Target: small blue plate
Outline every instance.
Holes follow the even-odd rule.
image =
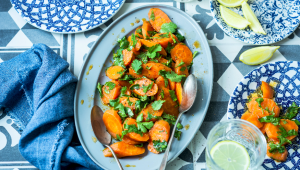
[[[246,43],[260,45],[271,44],[282,40],[292,34],[298,26],[300,22],[300,4],[298,0],[248,0],[247,2],[257,17],[266,33],[266,35],[254,33],[249,27],[245,29],[241,30],[233,28],[227,25],[222,18],[220,12],[220,3],[216,0],[210,0],[210,8],[215,20],[219,26],[225,33],[234,38]],[[243,17],[243,14],[241,6],[237,7],[229,8]]]
[[[27,22],[36,27],[46,31],[58,33],[76,33],[86,31],[94,28],[103,24],[115,15],[117,11],[121,8],[125,1],[125,0],[63,0],[11,0],[12,5],[16,10]]]
[[[263,65],[247,74],[236,87],[230,99],[227,112],[227,119],[240,119],[244,111],[244,107],[247,101],[247,97],[252,93],[261,85],[261,81],[270,82],[279,82],[275,88],[275,101],[281,106],[284,113],[290,105],[294,102],[298,105],[300,105],[300,62],[294,61],[281,61],[279,62],[271,63]],[[283,163],[276,162],[268,157],[267,156],[262,165],[263,168],[268,170],[275,169],[282,169],[288,170],[297,169],[300,165],[300,150],[298,146],[296,146],[300,144],[300,139],[298,135],[297,138],[293,141],[293,145],[287,145],[288,155],[286,162],[281,162]],[[300,121],[300,114],[295,118]]]

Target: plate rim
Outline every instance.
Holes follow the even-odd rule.
[[[212,94],[213,84],[214,71],[213,68],[213,60],[209,44],[208,43],[207,39],[202,29],[198,23],[190,16],[186,13],[177,8],[174,7],[169,5],[161,4],[146,4],[148,5],[143,5],[135,8],[121,15],[106,28],[97,39],[93,45],[90,49],[84,62],[81,67],[80,72],[78,78],[78,82],[76,88],[74,100],[74,116],[76,132],[78,136],[80,142],[83,148],[92,161],[100,167],[104,169],[90,154],[87,149],[85,145],[83,145],[83,140],[81,136],[81,132],[79,132],[79,128],[78,117],[77,118],[78,111],[77,106],[79,99],[79,92],[82,80],[83,80],[84,73],[84,69],[87,68],[87,64],[96,48],[99,45],[100,41],[106,34],[117,22],[133,12],[142,8],[160,7],[171,8],[176,11],[180,13],[190,19],[190,21],[194,23],[196,27],[196,31],[197,29],[203,37],[199,37],[206,43],[202,44],[201,45],[202,49],[204,49],[203,51],[207,52],[208,57],[207,57],[208,64],[211,70],[210,71],[211,81],[209,82],[211,85],[209,88],[207,102],[208,102],[205,106],[203,113],[203,118],[199,123],[197,127],[194,128],[198,129],[193,133],[190,133],[190,137],[189,142],[184,145],[174,156],[174,157],[167,162],[168,163],[169,163],[176,159],[187,147],[195,136],[197,132],[202,124],[204,120],[208,110]],[[106,60],[108,56],[104,59]]]
[[[216,22],[220,29],[223,29],[221,30],[225,32],[224,33],[228,34],[230,37],[235,39],[241,42],[253,45],[268,45],[276,43],[284,40],[288,37],[295,32],[295,30],[299,27],[300,23],[300,18],[298,23],[297,25],[291,33],[286,35],[285,37],[277,41],[273,41],[268,43],[252,43],[249,41],[244,41],[237,37],[226,31],[225,30],[216,18],[216,16],[212,10],[212,2],[214,1],[218,1],[216,0],[209,0],[210,2],[210,11],[213,16],[214,21]]]
[[[29,21],[23,17],[23,12],[19,13],[19,12],[15,7],[15,3],[13,3],[13,0],[10,0],[11,3],[14,9],[26,22],[27,23],[34,27],[44,31],[50,32],[51,33],[66,34],[83,33],[83,32],[91,30],[96,28],[104,24],[111,19],[112,19],[112,17],[116,15],[123,6],[124,5],[126,0],[122,0],[122,4],[120,6],[116,11],[115,13],[111,15],[108,19],[103,22],[88,29],[83,30],[79,31],[69,32],[61,32],[53,31],[45,29],[42,28],[32,24],[30,20]]]

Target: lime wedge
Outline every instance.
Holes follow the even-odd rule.
[[[220,5],[220,10],[221,16],[225,22],[225,23],[234,28],[239,29],[243,29],[247,27],[249,24],[250,26],[250,22],[243,17],[238,14],[227,8],[222,5]]]
[[[261,64],[267,61],[272,57],[274,52],[281,47],[279,46],[261,46],[263,47],[258,47],[250,49],[246,51],[241,54],[239,59],[245,64],[250,65],[256,65]]]
[[[236,7],[241,5],[242,3],[248,1],[246,0],[218,0],[219,3],[227,7]]]
[[[222,141],[218,143],[211,149],[210,153],[212,157],[212,158],[216,163],[219,166],[223,168],[221,169],[228,170],[247,170],[250,164],[250,158],[248,153],[245,147],[238,143],[234,141]]]
[[[251,9],[247,2],[243,2],[242,4],[242,8],[243,14],[247,20],[251,23],[249,26],[255,33],[258,33],[266,35],[266,33],[263,29],[261,25],[253,11]]]

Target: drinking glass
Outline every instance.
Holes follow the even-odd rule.
[[[212,130],[209,132],[207,140],[205,156],[206,160],[207,170],[221,170],[222,168],[217,165],[212,158],[210,154],[211,149],[219,142],[224,141],[234,141],[244,146],[248,152],[250,159],[250,165],[248,169],[252,170],[256,170],[263,162],[266,155],[267,149],[266,139],[260,130],[255,126],[251,123],[247,121],[239,119],[232,119],[225,121],[221,122],[214,126]]]

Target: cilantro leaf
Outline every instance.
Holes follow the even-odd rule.
[[[136,113],[138,113],[143,109],[146,107],[147,103],[140,100],[137,100],[135,103],[135,109]]]
[[[153,9],[151,12],[150,18],[153,22],[155,19],[155,17]]]
[[[185,37],[181,35],[181,34],[177,32],[175,35],[176,35],[177,39],[181,42],[183,42],[185,39]]]
[[[140,29],[142,28],[138,29],[135,31],[139,34],[142,34],[142,29]]]
[[[186,70],[186,67],[181,67],[180,70],[182,72]]]
[[[193,54],[193,58],[195,58],[198,53],[198,51],[194,51]]]
[[[280,145],[281,144],[275,144],[272,142],[270,143],[269,144],[270,147],[269,152],[272,153],[273,153],[277,151],[280,153],[284,153],[285,149],[285,147]]]
[[[162,46],[159,44],[157,44],[153,46],[149,48],[148,47],[147,56],[152,59],[153,59],[158,56],[159,56],[159,53],[158,52],[162,50]]]
[[[144,63],[145,65],[148,61],[148,59],[147,52],[141,52],[140,54],[135,57],[139,59]]]
[[[145,93],[151,89],[152,89],[153,85],[153,82],[152,82],[147,86],[142,85],[144,86],[142,86],[143,90],[144,94]]]
[[[162,90],[160,94],[162,100],[163,98],[164,100],[164,90]]]
[[[298,114],[300,106],[299,108],[298,106],[294,101],[292,104],[287,110],[286,115],[285,113],[284,118],[288,119],[292,119],[294,117]]]
[[[129,42],[126,37],[125,35],[122,39],[118,39],[117,41],[119,44],[121,49],[124,49],[128,48]]]
[[[118,141],[122,141],[121,136],[120,138],[119,134],[116,135]]]
[[[175,46],[171,46],[173,45],[169,42],[168,41],[168,45],[166,49],[165,49],[169,54],[171,51],[174,47]]]
[[[138,129],[142,131],[144,133],[148,132],[147,131],[148,128],[150,130],[153,126],[154,125],[152,121],[149,122],[137,122]]]
[[[177,98],[174,90],[169,90],[170,95],[173,101],[177,101]]]
[[[123,55],[122,54],[120,55],[114,55],[113,57],[114,63],[113,61],[113,66],[120,66],[124,68],[126,68],[125,63],[124,65]]]
[[[143,143],[141,143],[139,144],[134,145],[138,147],[143,147]]]
[[[119,113],[120,117],[124,118],[127,117],[126,111],[124,105],[120,103],[113,109],[118,110],[119,110],[118,115]]]
[[[122,131],[122,137],[120,138],[123,138],[123,136],[131,132],[134,132],[140,134],[142,137],[143,135],[143,133],[135,126],[137,125],[131,124],[133,125],[128,125],[125,120],[124,127],[125,130]]]
[[[276,126],[277,125],[279,125],[279,122],[281,118],[279,117],[275,117],[272,115],[268,116],[267,116],[260,118],[259,119],[260,122],[272,123],[273,124]]]
[[[171,80],[173,82],[181,82],[183,77],[184,79],[185,77],[185,75],[179,75],[177,74],[173,71],[169,72],[167,72],[166,77],[167,78]]]
[[[117,107],[118,103],[119,105],[119,98],[112,100],[111,98],[109,101],[110,106],[114,108]],[[116,108],[115,110],[117,110]]]
[[[256,101],[258,103],[259,107],[261,107],[261,103],[265,100],[262,98],[257,98]]]
[[[166,101],[164,100],[156,100],[158,101],[154,101],[152,104],[153,111],[154,110],[160,110],[162,106],[162,104]]]
[[[133,59],[132,65],[131,63],[132,68],[137,74],[141,74],[142,70],[142,62],[136,59],[134,61]]]
[[[134,48],[137,42],[134,32],[131,36],[132,45]]]
[[[140,89],[140,85],[139,84],[135,84],[131,86],[130,89],[131,90],[138,89],[136,90]]]
[[[158,32],[154,31],[147,31],[151,38],[153,36]]]
[[[185,64],[182,60],[175,68],[179,67]]]
[[[171,32],[172,33],[176,32],[177,26],[175,23],[171,22],[167,23],[162,24],[160,31],[162,33],[166,33]]]
[[[164,139],[162,142],[159,140],[153,140],[153,145],[155,150],[159,152],[162,152],[166,150],[167,146],[168,145],[166,141]]]
[[[98,81],[97,88],[98,89],[101,99],[103,97],[102,86]]]
[[[116,84],[112,82],[106,82],[105,84],[105,88],[104,89],[105,93],[109,94],[111,92],[108,90],[113,90],[115,88]]]
[[[171,33],[170,34],[174,44],[178,43],[177,42]]]
[[[138,115],[136,119],[136,122],[142,122],[143,118],[143,114],[142,113]]]
[[[178,139],[176,140],[180,140],[182,132],[176,129],[175,132],[174,137]]]
[[[178,129],[180,129],[178,130],[183,129],[183,125],[179,122],[178,121],[177,128]]]
[[[297,119],[296,119],[294,120],[293,120],[299,127],[300,123]]]
[[[130,117],[133,117],[134,115],[134,114],[130,108],[129,107],[125,107],[126,114]]]
[[[121,92],[120,97],[125,96],[129,96],[125,94],[127,90],[127,87],[125,86],[121,88]]]

